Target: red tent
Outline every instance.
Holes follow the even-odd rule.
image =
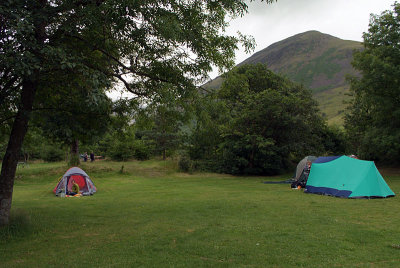
[[[65,173],[53,191],[57,196],[61,194],[68,194],[72,191],[72,187],[74,183],[78,184],[81,195],[90,195],[94,194],[97,190],[89,176],[81,169],[77,167],[72,167]]]

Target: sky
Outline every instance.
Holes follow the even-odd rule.
[[[243,34],[254,36],[256,43],[256,47],[254,51],[249,54],[245,53],[243,48],[236,52],[236,65],[255,53],[265,48],[274,43],[297,34],[312,30],[316,30],[346,40],[362,41],[362,34],[368,30],[370,14],[380,14],[386,10],[391,10],[395,0],[278,0],[271,4],[267,4],[258,0],[253,2],[248,3],[249,8],[249,12],[242,17],[231,21],[230,25],[227,29],[227,35],[236,35],[237,30]],[[215,78],[218,74],[217,69],[209,74],[211,78]]]
[[[251,36],[255,39],[256,45],[255,50],[249,54],[245,53],[242,47],[236,53],[236,58],[235,63],[238,64],[252,55],[274,43],[297,34],[312,30],[316,30],[346,40],[362,41],[362,34],[368,30],[370,14],[380,14],[386,10],[391,10],[395,0],[278,0],[271,4],[267,4],[258,0],[252,2],[248,1],[248,13],[241,17],[230,21],[230,25],[227,29],[226,34],[231,35],[236,35],[239,30],[242,34]],[[127,93],[122,94],[115,90],[108,94],[114,99],[124,96],[131,96]],[[215,70],[209,73],[210,78],[213,79],[219,75],[216,67]]]

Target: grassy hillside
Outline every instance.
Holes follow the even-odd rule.
[[[350,97],[348,96],[349,86],[345,85],[346,86],[342,86],[335,88],[329,89],[324,91],[315,93],[314,97],[319,103],[320,109],[323,117],[327,119],[330,124],[343,125],[343,118],[346,102],[348,102]]]
[[[1,267],[192,267],[332,267],[336,266],[353,267],[399,267],[400,234],[398,230],[400,199],[396,197],[387,199],[345,199],[318,195],[306,194],[299,190],[291,190],[288,184],[262,184],[267,180],[282,180],[288,177],[238,177],[205,173],[193,174],[176,173],[173,163],[158,161],[134,162],[114,162],[102,161],[83,165],[83,169],[91,176],[99,191],[94,196],[79,198],[56,198],[51,191],[67,168],[64,163],[34,164],[18,170],[14,193],[11,226],[0,229],[0,253]],[[400,172],[393,170],[383,174],[391,189],[398,195],[400,189]],[[118,172],[124,164],[125,173]]]
[[[361,43],[353,41],[344,40],[325,34],[315,31],[304,32],[276,43],[256,53],[238,65],[247,64],[264,63],[272,70],[277,73],[284,75],[296,82],[303,83],[306,87],[311,89],[321,106],[321,111],[330,122],[341,122],[341,116],[345,105],[341,102],[346,99],[345,93],[349,87],[345,79],[346,75],[357,75],[351,65],[353,51],[356,49],[363,49]],[[217,88],[223,83],[220,77],[206,84],[208,88]]]

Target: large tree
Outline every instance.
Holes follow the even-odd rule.
[[[158,155],[162,155],[164,161],[169,153],[170,155],[179,148],[179,146],[182,142],[182,128],[184,123],[187,123],[191,115],[191,108],[193,99],[198,95],[193,95],[191,99],[176,100],[173,94],[170,94],[169,87],[165,87],[164,90],[159,91],[159,97],[153,100],[142,109],[140,115],[137,119],[137,135],[140,135],[142,139],[154,145],[154,153]]]
[[[192,158],[202,159],[213,159],[215,167],[224,172],[242,174],[275,174],[287,168],[291,157],[322,151],[324,147],[319,137],[324,128],[324,122],[317,112],[318,110],[317,103],[312,99],[311,92],[302,86],[272,72],[264,65],[259,64],[255,65],[243,65],[236,68],[225,75],[224,83],[219,91],[215,100],[210,100],[207,106],[209,117],[201,114],[193,132],[192,146],[189,151]]]
[[[76,42],[71,36],[66,36],[59,40],[60,47],[67,51],[78,51],[85,55],[85,64],[88,68],[81,67],[75,63],[71,63],[67,72],[65,68],[53,69],[50,73],[42,75],[44,78],[39,91],[37,93],[33,107],[34,123],[39,124],[43,130],[45,135],[55,141],[61,142],[71,147],[70,162],[71,165],[79,165],[78,148],[79,141],[84,142],[92,141],[97,137],[106,132],[111,110],[111,101],[106,94],[106,90],[112,86],[112,80],[109,76],[102,75],[98,78],[98,70],[102,70],[103,73],[110,72],[116,67],[116,63],[109,60],[107,56],[80,42]],[[89,32],[84,35],[90,38],[93,34]],[[112,51],[112,47],[109,47],[109,52],[115,55]]]
[[[151,97],[165,83],[173,84],[177,96],[185,96],[188,90],[204,78],[213,65],[223,68],[233,65],[234,51],[240,38],[226,36],[222,33],[227,25],[227,16],[241,16],[246,12],[247,6],[244,0],[205,0],[201,1],[193,0],[182,1],[174,0],[159,1],[151,0],[41,0],[34,1],[23,0],[1,1],[0,8],[0,94],[4,111],[11,111],[14,115],[8,146],[3,160],[0,178],[0,225],[8,223],[18,153],[27,130],[29,119],[36,93],[45,87],[46,78],[57,70],[68,72],[73,70],[88,75],[87,79],[102,80],[112,77],[121,80],[126,89],[139,96]],[[111,69],[109,65],[101,66],[92,63],[91,54],[86,54],[87,48],[106,57],[113,64]],[[65,42],[70,43],[72,39],[78,46],[65,46]],[[60,79],[59,84],[67,82]]]
[[[33,114],[34,123],[39,125],[42,129],[45,136],[56,142],[59,142],[70,147],[69,165],[79,165],[79,143],[91,143],[97,139],[106,132],[110,121],[112,102],[106,95],[102,88],[93,88],[89,89],[81,88],[69,88],[67,92],[61,86],[58,90],[54,90],[52,95],[40,96],[41,102],[39,106],[45,105],[45,109],[39,110]]]
[[[322,119],[317,113],[318,109],[317,104],[311,97],[311,92],[299,84],[294,83],[287,79],[275,74],[264,65],[243,65],[228,73],[218,95],[227,105],[231,119],[227,121],[222,132],[224,139],[222,146],[224,153],[224,160],[233,168],[232,172],[241,173],[274,174],[286,169],[290,159],[290,154],[303,154],[314,150],[318,138],[317,134],[324,125]]]
[[[364,50],[354,53],[353,66],[361,72],[361,77],[355,77],[350,80],[351,84],[351,92],[354,97],[347,113],[345,123],[349,138],[355,151],[363,158],[385,161],[396,162],[400,161],[400,68],[400,3],[396,2],[393,6],[393,10],[384,11],[381,15],[372,15],[370,21],[368,32],[363,34],[364,44]]]

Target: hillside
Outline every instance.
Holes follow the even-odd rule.
[[[363,48],[360,42],[344,40],[316,31],[309,31],[291,37],[273,44],[258,52],[239,64],[252,64],[261,63],[266,64],[274,72],[285,75],[295,82],[303,83],[306,87],[311,89],[315,98],[320,104],[321,111],[330,123],[341,123],[341,117],[344,107],[343,101],[348,97],[344,94],[348,91],[349,86],[345,79],[348,74],[355,75],[356,73],[351,65],[353,50]],[[219,77],[204,85],[209,88],[218,88],[222,83],[222,78]]]

